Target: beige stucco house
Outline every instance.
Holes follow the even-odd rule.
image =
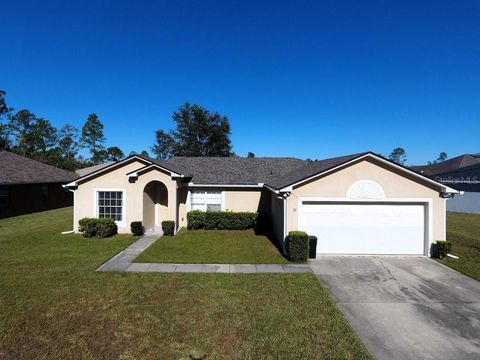
[[[317,161],[308,161],[292,158],[240,158],[178,157],[168,160],[159,160],[135,155],[86,174],[65,186],[74,192],[74,230],[78,232],[78,220],[85,217],[111,217],[117,222],[119,233],[129,233],[131,221],[142,221],[146,229],[152,229],[165,220],[175,220],[176,231],[186,226],[187,212],[193,210],[251,211],[266,214],[270,218],[274,235],[282,247],[288,231],[303,230],[318,238],[317,252],[321,254],[380,254],[429,255],[431,244],[437,240],[445,240],[446,224],[446,201],[459,191],[368,151],[364,153]]]

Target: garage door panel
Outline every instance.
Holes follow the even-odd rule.
[[[315,204],[309,203],[303,205],[300,217],[300,229],[318,237],[317,252],[335,254],[410,254],[415,255],[424,253],[425,224],[424,205],[400,205],[388,204],[384,205],[372,204]]]

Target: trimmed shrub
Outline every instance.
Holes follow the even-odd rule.
[[[451,242],[437,240],[436,243],[432,244],[432,249],[431,253],[432,257],[437,258],[444,258],[447,254],[451,252],[452,246]]]
[[[205,212],[198,210],[192,210],[194,211],[189,211],[187,214],[187,229],[192,230],[203,229],[205,226]]]
[[[83,218],[79,220],[79,230],[83,235],[85,237],[90,238],[95,236],[96,234],[97,220],[99,219],[93,218]]]
[[[99,238],[103,238],[112,236],[117,233],[117,226],[112,218],[83,218],[79,220],[79,231],[82,232],[83,236],[90,238],[95,236]]]
[[[136,236],[141,236],[143,235],[145,231],[142,221],[133,221],[135,222],[131,222],[130,227],[132,234]]]
[[[287,237],[287,242],[288,252],[290,257],[293,262],[300,263],[306,262],[308,258],[309,252],[309,241],[308,234],[302,231],[290,231]]]
[[[187,228],[191,230],[199,229],[214,230],[242,230],[254,228],[256,223],[257,213],[251,212],[236,212],[214,211],[210,211],[204,212],[196,210],[197,211],[191,211],[187,213]]]
[[[100,238],[104,238],[112,236],[116,234],[118,229],[116,224],[113,219],[109,218],[99,218],[97,224],[97,229],[96,236]]]
[[[173,236],[174,234],[175,221],[168,220],[166,221],[162,221],[162,226],[163,234],[167,236]]]

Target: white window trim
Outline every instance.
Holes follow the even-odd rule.
[[[380,198],[376,198],[377,200],[381,200],[386,198],[385,192],[383,188],[380,184],[373,180],[367,179],[363,179],[355,182],[350,186],[347,192],[346,197],[346,198],[351,199],[355,199],[353,198],[352,197],[352,193],[355,188],[359,185],[363,184],[367,184],[371,185],[375,188],[377,189],[380,194]],[[362,198],[365,199],[371,199],[369,198]]]
[[[93,207],[93,213],[95,218],[99,218],[98,209],[98,193],[101,192],[122,192],[122,221],[115,221],[118,227],[125,227],[127,222],[126,221],[126,213],[127,199],[126,201],[127,195],[126,197],[127,192],[125,188],[94,188],[93,191],[93,200],[94,198]]]
[[[192,192],[202,192],[213,191],[220,192],[221,194],[221,211],[225,211],[225,191],[221,190],[197,190],[191,191],[193,190],[188,190],[187,195],[187,212],[191,211],[192,209],[192,205],[191,201],[192,197]]]

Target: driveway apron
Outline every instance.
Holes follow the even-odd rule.
[[[324,256],[309,262],[313,271],[330,292],[354,329],[375,358],[392,360],[421,359],[449,360],[454,359],[480,359],[480,283],[428,258],[398,257],[375,257]]]

